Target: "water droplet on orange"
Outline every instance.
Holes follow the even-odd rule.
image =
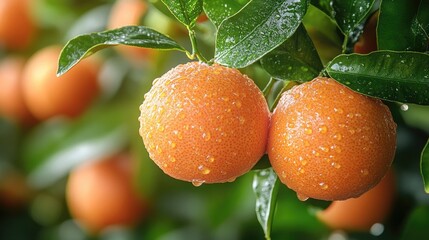
[[[327,127],[323,125],[319,127],[319,132],[322,133],[326,133],[328,129],[327,128]]]
[[[312,134],[312,129],[308,128],[305,128],[304,131],[304,133],[308,135]]]
[[[199,180],[194,179],[193,181],[192,179],[192,184],[196,187],[198,187],[202,185],[205,181]]]
[[[309,197],[303,194],[297,193],[297,198],[301,201],[305,201],[309,199]]]
[[[209,141],[211,138],[211,134],[208,132],[204,132],[202,135],[202,136],[205,141]]]

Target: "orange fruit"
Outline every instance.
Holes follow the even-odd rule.
[[[144,202],[137,193],[133,185],[132,160],[129,155],[119,155],[88,163],[80,166],[71,172],[68,181],[66,189],[66,199],[71,215],[76,219],[90,232],[97,233],[106,228],[114,225],[131,226],[137,222],[146,211],[146,206]]]
[[[141,18],[144,16],[148,8],[146,1],[138,0],[117,0],[114,4],[111,10],[107,27],[109,29],[113,29],[122,27],[127,26],[135,26],[140,25]],[[121,54],[132,61],[137,61],[148,58],[148,56],[155,53],[152,49],[143,48],[123,45],[116,46],[116,48]]]
[[[266,145],[269,122],[269,110],[266,102],[261,92],[252,80],[237,70],[215,64],[211,66],[200,62],[192,62],[175,67],[154,81],[152,88],[145,96],[145,100],[140,107],[140,133],[151,158],[166,174],[174,178],[191,182],[197,186],[203,183],[215,183],[232,181],[237,177],[249,171],[264,154]]]
[[[18,57],[6,57],[0,61],[0,116],[6,117],[23,124],[31,124],[34,120],[33,116],[30,113],[24,100],[22,85],[23,85],[22,77],[22,73],[25,63],[25,59]]]
[[[296,192],[301,199],[312,198],[324,200],[343,200],[359,196],[373,187],[383,178],[392,162],[396,147],[396,125],[388,108],[379,100],[362,95],[353,91],[330,78],[318,77],[312,81],[294,87],[283,94],[272,116],[268,142],[268,153],[271,164],[283,183]]]
[[[359,40],[355,43],[354,48],[354,52],[357,53],[366,54],[377,50],[377,39],[376,35],[377,35],[376,31],[378,18],[378,11],[372,15],[367,22],[363,30],[362,34],[359,38]]]
[[[36,32],[36,28],[34,19],[32,19],[30,5],[32,0],[0,0],[0,48],[3,48],[16,50],[23,49],[29,46],[33,40]]]
[[[23,87],[25,100],[32,114],[41,120],[47,119],[56,116],[74,117],[80,115],[92,102],[98,94],[99,90],[98,77],[98,63],[91,58],[85,59],[68,72],[57,78],[56,73],[61,47],[57,46],[49,46],[38,51],[29,59],[24,69],[23,78]]]
[[[333,229],[337,229],[353,231],[369,231],[374,224],[383,222],[389,214],[394,201],[395,189],[395,180],[393,170],[390,170],[377,186],[373,188],[359,197],[350,199],[343,201],[335,201],[326,209],[320,212],[318,212],[317,217],[328,226]]]

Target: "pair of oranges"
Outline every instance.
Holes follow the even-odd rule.
[[[392,162],[396,146],[396,125],[388,108],[380,100],[368,97],[355,92],[329,78],[319,77],[311,81],[294,87],[282,95],[272,115],[263,95],[251,79],[236,70],[215,64],[211,66],[204,63],[192,62],[175,67],[154,82],[152,89],[145,95],[145,99],[140,108],[140,133],[151,158],[166,174],[178,179],[191,182],[197,186],[203,183],[217,183],[231,181],[250,170],[267,151],[272,166],[282,182],[297,193],[301,199],[312,198],[332,201],[358,197],[376,185],[384,177]]]

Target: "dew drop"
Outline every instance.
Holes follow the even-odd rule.
[[[320,149],[324,152],[329,152],[329,148],[323,146],[319,146],[319,150]]]
[[[180,131],[176,130],[173,131],[173,132],[177,137],[179,139],[183,139],[183,137]]]
[[[191,181],[193,186],[198,187],[202,185],[205,181],[199,180],[194,179],[194,180]]]
[[[239,118],[239,122],[242,126],[245,122],[245,118],[241,116]]]
[[[335,138],[333,139],[341,140],[342,139],[342,135],[340,133],[336,133],[333,137]]]
[[[206,161],[210,163],[212,163],[216,160],[215,159],[213,156],[209,155],[206,157]]]
[[[302,160],[301,163],[303,166],[307,165],[308,162],[306,160]]]
[[[224,96],[225,97],[221,97],[222,100],[226,102],[229,101],[229,98]]]
[[[170,162],[175,163],[173,162],[177,162],[176,161],[175,157],[174,157],[170,155],[168,157]]]
[[[161,154],[162,152],[162,148],[157,145],[155,148],[157,152]]]
[[[300,167],[299,169],[298,167],[298,174],[302,174],[306,172],[305,171],[304,169]]]
[[[163,132],[165,130],[164,126],[160,125],[158,127],[158,131]]]
[[[327,127],[323,125],[318,128],[320,129],[318,129],[320,133],[326,133],[327,131]]]
[[[285,171],[282,171],[281,173],[281,177],[284,178],[286,178],[287,175],[286,175]]]
[[[350,129],[349,131],[351,134],[355,134],[356,131],[354,129]]]
[[[350,113],[348,114],[347,115],[348,118],[353,118],[354,116],[354,114],[352,113]]]
[[[175,148],[176,147],[176,143],[175,142],[171,142],[171,140],[169,143],[171,148]]]
[[[304,133],[308,135],[312,134],[312,129],[306,128],[304,129]]]
[[[406,104],[402,104],[400,107],[401,110],[403,111],[407,111],[409,108],[410,107]]]
[[[202,135],[202,136],[205,141],[209,141],[211,138],[211,134],[208,132],[204,132]]]
[[[366,169],[362,169],[361,172],[362,175],[367,176],[369,173],[370,172]]]
[[[230,178],[226,181],[229,182],[234,182],[236,179],[236,177],[231,177],[233,178]]]
[[[322,190],[326,190],[330,187],[328,185],[322,182],[318,184],[320,185],[318,186],[320,186]]]
[[[236,104],[234,105],[238,108],[241,108],[242,104],[240,101],[237,101],[232,104]]]
[[[199,172],[200,170],[202,174],[205,175],[209,174],[211,170],[208,168],[202,165],[201,164],[198,168]]]
[[[303,194],[297,193],[297,198],[301,201],[305,201],[309,199],[309,197]]]
[[[341,165],[335,162],[333,162],[332,161],[331,166],[337,169],[341,168]]]

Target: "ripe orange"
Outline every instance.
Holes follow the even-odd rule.
[[[198,62],[191,62],[174,68],[155,81],[151,90],[145,95],[145,99],[140,108],[140,134],[151,157],[158,166],[167,174],[177,179],[191,182],[197,186],[203,183],[215,183],[232,181],[237,177],[249,171],[264,154],[266,145],[269,122],[269,110],[266,102],[261,92],[251,79],[236,70],[221,66],[216,64],[211,66]]]
[[[377,50],[377,43],[376,32],[378,17],[378,11],[371,16],[367,22],[359,39],[354,46],[354,52],[357,53],[366,54]]]
[[[23,124],[31,124],[34,120],[33,116],[30,113],[24,101],[22,86],[22,72],[24,67],[25,61],[23,58],[17,57],[7,57],[0,61],[0,116],[6,117]]]
[[[0,48],[12,49],[14,50],[27,48],[33,40],[36,30],[35,21],[32,19],[30,7],[31,0],[0,0]]]
[[[127,26],[135,26],[140,25],[140,19],[144,16],[146,12],[148,7],[146,1],[138,0],[117,0],[112,8],[107,26],[108,29],[113,29],[122,27]],[[116,47],[119,52],[132,61],[138,61],[143,59],[147,59],[148,56],[155,53],[152,49],[121,45]]]
[[[390,212],[392,206],[394,201],[395,189],[395,180],[393,170],[390,170],[378,185],[373,188],[359,197],[342,201],[338,201],[332,202],[328,208],[318,213],[317,217],[323,222],[333,229],[337,229],[355,231],[368,231],[373,224],[383,222]]]
[[[396,126],[389,110],[381,101],[357,93],[331,79],[320,77],[309,82],[296,86],[283,94],[272,116],[268,145],[268,155],[273,168],[283,183],[296,192],[301,199],[312,198],[326,200],[343,200],[359,196],[373,187],[383,178],[392,162],[396,147]]]
[[[119,225],[129,226],[137,222],[145,212],[146,206],[135,190],[133,185],[132,170],[132,161],[130,157],[126,155],[120,155],[82,165],[72,171],[69,177],[66,190],[66,198],[70,212],[74,218],[78,220],[81,224],[91,232],[96,233],[110,226]]]
[[[25,100],[30,110],[36,118],[42,120],[61,115],[61,116],[74,117],[82,113],[91,103],[97,95],[99,91],[98,76],[98,64],[92,58],[86,59],[81,62],[68,72],[58,78],[56,74],[58,58],[61,50],[60,46],[50,46],[36,52],[28,61],[25,67],[23,75],[24,80],[23,85]]]

